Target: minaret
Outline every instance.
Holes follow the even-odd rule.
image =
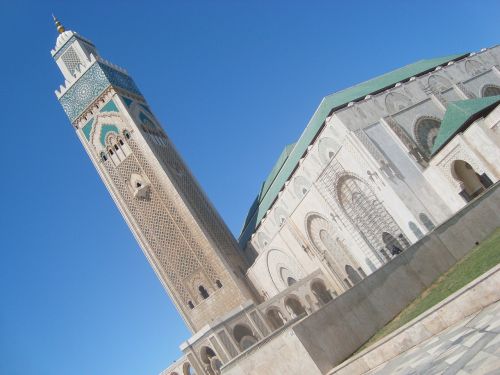
[[[132,79],[125,70],[101,58],[92,42],[72,31],[68,31],[54,18],[59,35],[51,53],[65,79],[56,94],[86,151],[153,268],[190,329],[195,332],[212,320],[225,314],[247,301],[254,298],[244,274],[247,267],[240,253],[237,243],[224,223],[181,158]]]

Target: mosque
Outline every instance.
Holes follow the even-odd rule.
[[[312,350],[299,348],[297,338],[281,333],[303,321],[313,321],[319,312],[385,265],[392,262],[477,198],[493,189],[500,175],[500,47],[485,48],[478,52],[421,60],[325,97],[296,142],[285,147],[260,189],[248,213],[239,238],[235,239],[184,162],[133,80],[124,69],[102,58],[93,43],[75,32],[67,30],[55,19],[58,35],[52,55],[65,80],[55,93],[83,146],[151,265],[193,335],[179,346],[184,354],[161,375],[214,374],[245,374],[243,363],[256,353],[271,353],[278,341],[310,367],[289,373],[326,374],[327,365],[320,364]],[[284,373],[260,369],[258,374]]]

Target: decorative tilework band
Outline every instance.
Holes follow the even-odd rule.
[[[106,65],[96,61],[59,100],[70,120],[72,122],[90,106],[104,90],[110,86],[115,86],[137,95],[142,96],[139,90],[133,81],[129,76]]]

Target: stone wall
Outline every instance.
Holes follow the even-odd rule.
[[[246,356],[243,355],[223,368],[222,374],[277,374],[276,367],[279,361],[276,356],[279,349],[287,352],[287,374],[315,373],[317,367],[324,374],[347,358],[431,284],[472,249],[475,245],[489,236],[500,224],[500,183],[495,186],[409,248],[403,253],[319,310],[299,321],[288,329],[289,333],[279,335],[281,344],[273,338],[261,344],[259,350]],[[300,363],[311,363],[315,366],[306,372]]]

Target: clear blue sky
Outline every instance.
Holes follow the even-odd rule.
[[[284,1],[64,1],[0,2],[2,116],[0,248],[0,374],[158,374],[181,354],[177,345],[190,336],[133,238],[78,141],[53,92],[63,80],[49,53],[57,35],[50,16],[53,11],[65,25],[92,40],[105,58],[128,69],[184,157],[234,233],[238,233],[249,206],[283,146],[297,139],[324,95],[419,59],[477,50],[500,42],[499,1],[396,1],[392,2]]]

